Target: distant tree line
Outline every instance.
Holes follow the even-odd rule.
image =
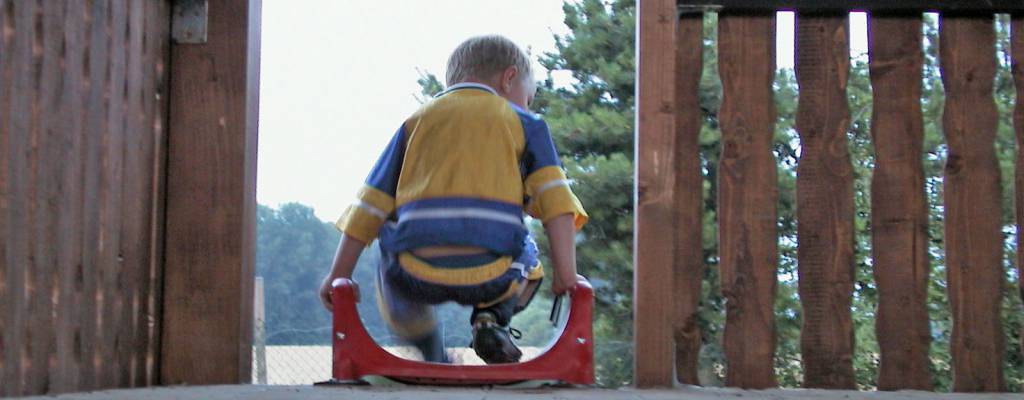
[[[570,87],[557,87],[549,76],[542,82],[534,108],[549,124],[574,189],[592,217],[579,238],[579,270],[590,277],[598,290],[595,322],[598,384],[615,387],[632,381],[632,290],[634,67],[635,6],[633,0],[579,0],[563,5],[568,34],[556,37],[557,51],[538,56],[548,70],[569,70],[574,78]],[[330,262],[339,236],[331,224],[317,220],[310,207],[288,203],[277,210],[260,206],[257,272],[266,278],[268,341],[273,344],[328,344],[329,316],[319,305],[314,290]],[[775,316],[778,333],[775,368],[781,386],[796,387],[802,383],[799,337],[802,318],[796,279],[795,173],[801,147],[794,126],[798,92],[793,70],[783,69],[776,74],[775,97],[778,113],[773,150],[778,161],[780,258]],[[873,328],[878,296],[871,265],[870,182],[875,153],[870,140],[871,88],[866,61],[859,57],[851,65],[848,87],[851,121],[848,134],[855,175],[856,282],[852,308],[856,341],[854,365],[859,388],[874,389],[878,370],[878,346]],[[942,180],[946,151],[941,125],[944,94],[938,67],[938,33],[936,17],[925,16],[925,59],[922,107],[925,123],[924,162],[928,200],[931,268],[929,311],[932,331],[931,364],[936,391],[948,391],[951,385],[950,315],[945,286]],[[705,20],[704,72],[700,86],[700,104],[705,116],[700,140],[704,186],[704,274],[700,325],[703,333],[699,372],[703,384],[721,385],[725,366],[721,344],[725,305],[719,285],[716,200],[720,133],[717,118],[722,92],[717,70],[716,16],[710,13]],[[1024,319],[1014,271],[1013,169],[1015,142],[1010,116],[1015,95],[1009,64],[1009,25],[1006,18],[997,19],[997,53],[1001,65],[995,81],[995,99],[1001,114],[996,146],[1003,177],[1006,286],[1002,312],[1006,337],[1005,372],[1009,390],[1020,391],[1024,382],[1020,332]],[[394,344],[376,313],[372,281],[377,256],[372,246],[363,256],[354,276],[362,285],[361,315],[372,334],[385,344]],[[527,344],[542,343],[552,334],[544,322],[550,301],[543,290],[537,306],[514,322],[528,329]],[[464,310],[448,307],[440,312],[449,346],[464,346],[468,339]],[[423,102],[443,89],[436,76],[424,71],[420,80]],[[541,248],[546,249],[545,237],[537,230]]]

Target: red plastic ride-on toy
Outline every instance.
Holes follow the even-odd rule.
[[[510,385],[533,381],[552,384],[579,385],[590,385],[594,383],[592,317],[594,297],[591,285],[586,280],[580,279],[572,292],[568,318],[558,325],[557,339],[535,358],[520,363],[485,365],[456,365],[417,361],[401,358],[381,348],[367,332],[360,319],[356,306],[356,286],[349,279],[338,279],[333,282],[334,311],[333,316],[333,354],[332,383],[366,383],[378,377],[403,383],[443,385]],[[553,315],[559,308],[557,300]]]

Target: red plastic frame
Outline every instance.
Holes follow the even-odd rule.
[[[335,381],[357,382],[368,376],[380,376],[399,381],[418,384],[461,385],[502,385],[534,380],[586,385],[594,384],[592,316],[594,298],[592,286],[583,279],[578,282],[571,295],[571,304],[568,318],[556,341],[535,359],[513,364],[478,365],[455,365],[415,361],[401,358],[382,349],[367,332],[358,315],[355,298],[355,287],[350,279],[338,279],[333,282],[334,311],[333,316],[333,360],[332,375]]]

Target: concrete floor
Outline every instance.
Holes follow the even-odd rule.
[[[220,386],[171,387],[114,390],[27,398],[32,399],[97,400],[102,399],[122,400],[135,399],[151,400],[196,399],[224,400],[229,399],[277,400],[302,399],[317,400],[340,399],[371,400],[409,399],[424,400],[506,400],[519,399],[602,400],[607,399],[670,400],[772,399],[865,399],[888,400],[959,399],[1005,399],[1024,400],[1024,394],[998,394],[986,395],[964,394],[939,394],[923,392],[869,392],[802,390],[789,389],[783,390],[747,391],[732,389],[685,387],[669,390],[639,390],[567,389],[553,388],[521,390],[477,388],[402,387],[332,386],[288,386],[226,385]]]

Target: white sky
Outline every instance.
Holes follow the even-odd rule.
[[[419,92],[417,69],[432,72],[443,79],[448,54],[467,36],[495,33],[507,36],[536,55],[555,49],[552,33],[566,34],[560,0],[520,0],[513,3],[494,0],[448,0],[381,2],[360,0],[265,0],[263,4],[258,172],[258,203],[276,207],[285,202],[299,202],[313,207],[319,218],[333,222],[351,201],[377,157],[402,121],[420,105],[413,96]],[[793,67],[793,13],[779,13],[777,54],[779,67]],[[862,13],[851,16],[851,45],[853,55],[866,53],[865,17]],[[542,80],[544,70],[537,64],[538,78]]]

